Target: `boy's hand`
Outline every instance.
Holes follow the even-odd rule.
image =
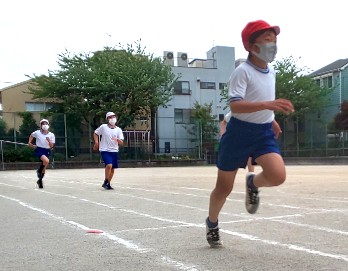
[[[279,111],[287,115],[294,112],[295,111],[293,106],[290,100],[280,98],[273,101],[270,101],[268,104],[268,109],[271,110],[275,111]]]
[[[99,147],[99,146],[98,142],[95,142],[93,147],[93,151],[98,151]]]
[[[282,132],[282,131],[278,123],[276,123],[278,122],[274,120],[272,123],[272,129],[275,135],[276,140]]]

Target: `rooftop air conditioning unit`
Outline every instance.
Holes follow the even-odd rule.
[[[177,54],[177,62],[178,66],[183,67],[188,67],[188,57],[187,53],[179,52]]]
[[[171,66],[174,66],[174,55],[172,51],[164,51],[163,54],[164,64]]]

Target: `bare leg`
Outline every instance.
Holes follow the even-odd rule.
[[[111,174],[112,168],[112,164],[107,164],[105,167],[105,180],[108,180],[110,183],[110,179],[109,178]]]
[[[248,172],[254,172],[254,165],[252,163],[252,159],[250,156],[248,159],[247,166],[248,168]]]
[[[261,166],[263,170],[262,172],[254,176],[253,182],[256,187],[268,187],[277,186],[281,184],[285,181],[286,177],[286,172],[284,163],[283,159],[279,154],[275,153],[268,153],[257,158],[256,160],[257,164]]]
[[[49,159],[44,155],[43,154],[40,158],[44,167],[42,170],[42,174],[45,174],[46,167],[47,167],[49,163]]]
[[[225,202],[227,197],[231,192],[233,188],[235,177],[238,170],[232,171],[226,171],[218,170],[218,174],[217,178],[216,185],[210,196],[209,211],[209,220],[213,223],[217,222],[218,218],[218,216]]]
[[[111,168],[111,170],[107,179],[109,182],[110,184],[113,177],[114,173],[114,168]]]

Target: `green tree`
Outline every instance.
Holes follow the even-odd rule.
[[[188,125],[188,124],[183,125],[188,132],[195,139],[191,140],[198,143],[199,151],[199,156],[201,156],[203,152],[208,151],[213,151],[214,147],[214,143],[216,142],[216,137],[219,131],[219,129],[216,124],[215,117],[217,116],[212,115],[212,103],[201,105],[196,101],[192,110],[191,118],[192,124]]]
[[[164,106],[172,97],[172,88],[175,78],[170,66],[165,65],[161,59],[155,57],[151,54],[146,54],[140,43],[136,42],[134,46],[130,43],[125,46],[120,45],[115,48],[106,47],[101,51],[72,55],[67,51],[59,55],[58,62],[60,69],[56,71],[49,71],[47,76],[43,75],[31,77],[36,86],[30,89],[35,98],[50,98],[58,104],[51,110],[56,112],[73,114],[77,117],[91,123],[93,128],[97,127],[104,118],[106,111],[114,111],[118,116],[118,125],[122,128],[134,124],[136,118],[145,115],[149,115],[160,106]]]
[[[307,113],[312,113],[316,112],[325,106],[328,102],[327,96],[333,90],[329,88],[319,86],[308,74],[310,73],[306,67],[298,67],[295,59],[291,56],[276,62],[274,68],[276,72],[276,98],[284,98],[290,100],[294,106],[296,112],[286,115],[276,112],[276,119],[282,127],[286,120],[292,120],[292,122],[295,126],[295,141],[297,152],[299,155],[300,141],[300,134],[299,127],[305,123],[305,117]],[[286,134],[286,130],[283,126],[283,134]]]
[[[4,139],[7,135],[6,128],[7,130],[7,127],[6,122],[2,119],[0,117],[0,139]]]
[[[33,114],[30,112],[19,112],[18,114],[21,118],[22,116],[22,124],[19,128],[19,135],[20,139],[18,141],[26,143],[29,136],[32,132],[38,129],[38,127],[35,120],[34,121]]]
[[[274,68],[276,73],[276,98],[282,98],[289,99],[293,104],[296,111],[289,116],[280,115],[278,112],[276,116],[280,119],[290,117],[290,118],[303,117],[308,112],[314,112],[320,109],[327,104],[327,96],[333,90],[326,87],[320,87],[312,78],[308,76],[309,70],[305,67],[298,67],[295,59],[291,56],[275,62]]]

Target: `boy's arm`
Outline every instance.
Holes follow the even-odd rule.
[[[93,136],[94,143],[93,150],[96,150],[94,151],[98,150],[99,146],[99,135],[97,135],[94,131]]]
[[[220,123],[220,136],[221,136],[225,133],[227,124],[225,120],[222,120]]]
[[[35,147],[34,143],[33,145],[32,142],[34,138],[32,135],[30,135],[28,141],[28,146],[32,148],[36,148]]]
[[[279,111],[285,113],[283,114],[288,114],[294,112],[294,108],[292,104],[289,100],[285,99],[276,99],[278,100],[259,102],[248,102],[243,100],[233,101],[230,102],[230,107],[233,113],[250,113],[265,110]]]

